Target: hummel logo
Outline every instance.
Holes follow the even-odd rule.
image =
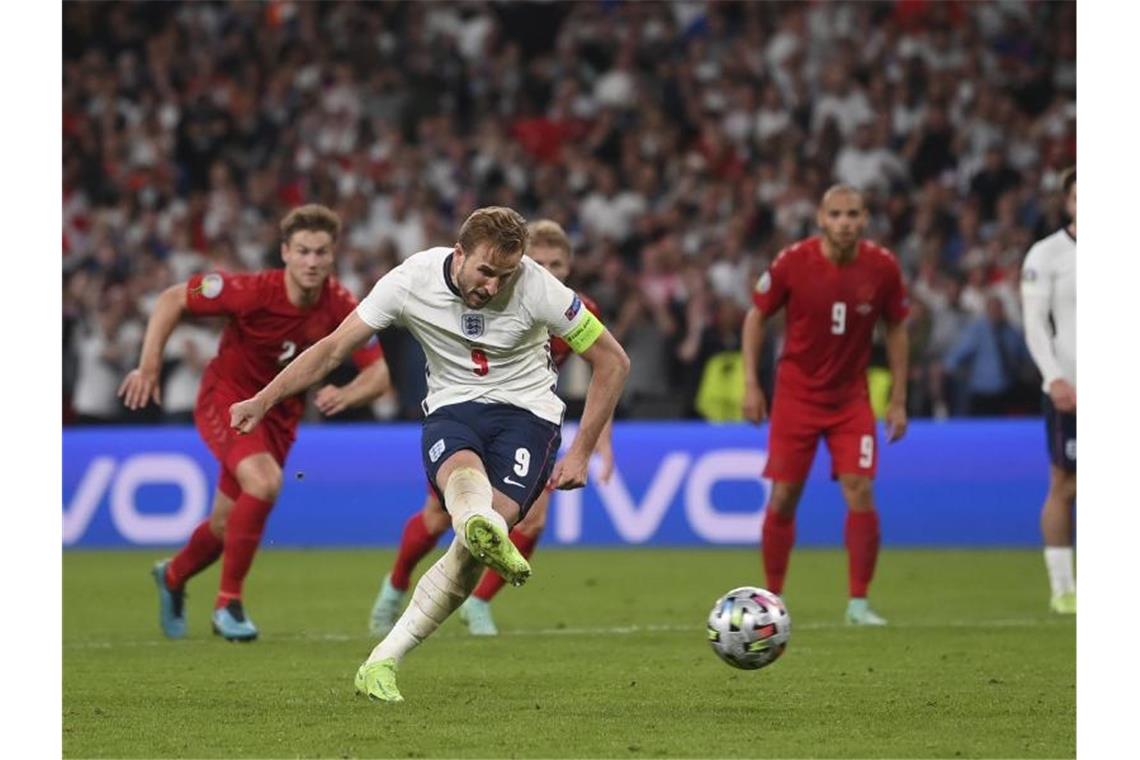
[[[525,487],[523,483],[512,480],[509,476],[506,476],[502,479],[505,483],[516,486],[521,488]]]

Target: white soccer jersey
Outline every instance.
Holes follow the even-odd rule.
[[[1050,382],[1061,377],[1076,386],[1076,350],[1077,328],[1076,297],[1076,242],[1067,229],[1062,229],[1036,243],[1027,254],[1022,267],[1021,288],[1027,346],[1043,377],[1043,389],[1047,392]]]
[[[551,334],[566,338],[591,319],[575,293],[526,255],[513,282],[499,292],[485,307],[475,310],[465,305],[450,277],[452,247],[436,247],[414,254],[379,280],[356,309],[361,319],[377,331],[395,323],[408,329],[421,345],[427,358],[428,393],[422,404],[426,415],[446,405],[470,401],[508,404],[523,408],[555,424],[561,424],[566,406],[555,393],[556,373],[547,345]]]

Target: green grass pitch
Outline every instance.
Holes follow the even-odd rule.
[[[720,662],[705,640],[704,621],[715,597],[735,586],[763,583],[755,549],[641,549],[577,550],[540,548],[534,559],[535,575],[524,589],[505,589],[495,601],[499,638],[472,639],[456,616],[404,661],[399,681],[406,703],[384,706],[353,695],[353,673],[375,643],[366,628],[367,614],[393,551],[261,551],[246,587],[247,609],[263,632],[256,644],[228,644],[210,634],[209,615],[218,575],[216,566],[189,584],[189,638],[166,642],[158,630],[155,592],[148,571],[161,552],[65,552],[63,556],[63,753],[74,757],[1075,757],[1075,621],[1047,613],[1047,584],[1040,551],[883,551],[871,600],[892,625],[882,630],[849,629],[840,624],[847,590],[843,551],[796,550],[785,595],[794,626],[784,658],[763,671],[737,671]]]

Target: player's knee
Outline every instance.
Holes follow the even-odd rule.
[[[1076,497],[1076,473],[1067,471],[1058,467],[1054,467],[1051,474],[1049,500],[1067,506],[1072,504]]]
[[[438,501],[433,499],[428,504],[421,513],[424,524],[428,531],[433,535],[440,535],[446,531],[451,525],[451,518]]]
[[[209,527],[214,536],[219,539],[224,539],[226,522],[228,518],[228,511],[224,512],[216,512],[211,514],[209,520]]]
[[[802,486],[780,483],[776,483],[773,487],[767,508],[782,517],[794,517],[802,489]]]
[[[280,468],[272,467],[258,467],[245,473],[241,483],[243,492],[264,501],[275,501],[282,486],[283,477]]]
[[[529,537],[534,538],[541,534],[546,524],[546,516],[544,510],[532,510],[516,525],[514,529]]]
[[[872,482],[869,478],[862,476],[840,476],[840,485],[845,500],[849,508],[856,511],[868,511],[874,509],[872,486]]]

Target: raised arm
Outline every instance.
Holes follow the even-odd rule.
[[[311,346],[290,363],[264,388],[252,398],[231,406],[231,426],[243,433],[249,433],[273,406],[281,400],[306,389],[318,382],[339,365],[357,348],[365,343],[373,333],[373,328],[364,322],[354,310],[347,316],[334,332]]]
[[[160,375],[163,351],[169,337],[186,310],[187,302],[187,287],[185,283],[179,283],[168,288],[161,293],[156,301],[154,309],[148,321],[138,367],[127,374],[117,392],[127,408],[135,410],[146,406],[152,398],[156,404],[161,404],[161,392]]]
[[[584,410],[574,442],[567,454],[556,466],[547,485],[551,488],[568,489],[581,487],[586,484],[588,461],[598,443],[599,438],[612,416],[630,369],[630,360],[621,346],[608,330],[603,330],[600,336],[579,355],[592,366],[592,376],[587,391]]]
[[[745,316],[742,332],[742,361],[744,366],[745,386],[743,405],[743,414],[746,420],[756,423],[762,422],[767,415],[766,399],[759,381],[760,358],[764,339],[765,319],[764,315],[757,306],[752,306]]]

